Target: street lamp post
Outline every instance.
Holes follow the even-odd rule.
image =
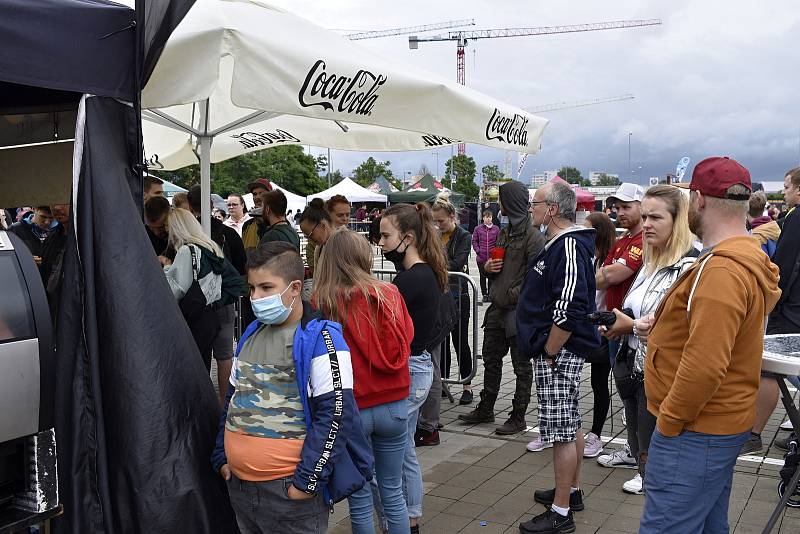
[[[438,152],[435,152],[435,151],[431,153],[436,157],[436,167],[437,181],[440,177],[439,176],[439,156]]]
[[[628,137],[628,174],[630,175],[632,169],[631,168],[631,144],[632,132],[629,132]]]

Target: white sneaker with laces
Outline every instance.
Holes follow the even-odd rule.
[[[626,444],[623,449],[620,449],[608,455],[601,455],[597,457],[598,464],[604,467],[611,468],[620,468],[635,469],[638,467],[636,459],[631,456],[629,446]]]
[[[787,420],[779,426],[780,430],[784,430],[789,431],[793,430],[793,428],[791,420]]]
[[[640,474],[638,472],[634,478],[624,483],[622,487],[623,491],[630,494],[641,495],[643,492],[643,480]]]
[[[538,437],[526,445],[526,450],[529,452],[536,452],[541,451],[545,449],[554,447],[552,443],[544,443],[541,439],[541,437]]]
[[[583,456],[585,458],[594,458],[600,455],[603,451],[603,444],[600,438],[595,434],[590,432],[586,434],[585,441],[584,451]]]

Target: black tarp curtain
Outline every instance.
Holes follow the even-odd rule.
[[[105,0],[0,0],[0,79],[0,115],[14,105],[58,109],[76,105],[81,94],[87,94],[78,128],[84,136],[76,138],[76,169],[79,173],[72,211],[73,231],[69,233],[64,262],[63,283],[56,332],[57,359],[56,422],[60,498],[65,514],[53,523],[56,532],[68,534],[134,533],[237,533],[224,484],[209,464],[216,429],[219,403],[191,336],[183,320],[144,231],[140,214],[142,157],[139,93],[152,72],[167,39],[195,0],[137,0],[137,11]]]
[[[84,533],[208,533],[237,532],[222,479],[209,466],[218,418],[218,400],[194,342],[163,275],[130,194],[128,171],[135,146],[129,132],[136,119],[132,107],[107,98],[92,97],[85,99],[85,121],[81,168],[73,214],[77,232],[70,234],[65,262],[64,289],[58,314],[57,351],[59,386],[57,392],[57,433],[61,497],[66,516],[55,523],[57,532]]]

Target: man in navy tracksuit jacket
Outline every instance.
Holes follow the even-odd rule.
[[[534,497],[536,501],[549,507],[544,513],[520,525],[523,534],[538,532],[573,532],[574,524],[571,508],[578,511],[583,509],[582,493],[579,488],[579,467],[583,452],[583,439],[578,402],[580,376],[585,356],[599,346],[600,341],[596,329],[586,321],[586,315],[595,311],[595,281],[593,263],[595,233],[593,229],[575,225],[576,198],[573,189],[566,183],[552,182],[537,190],[530,208],[534,225],[538,225],[545,233],[547,241],[544,248],[528,266],[518,304],[517,322],[518,344],[520,352],[534,359],[539,415],[540,440],[546,444],[553,443],[556,489],[536,490]]]

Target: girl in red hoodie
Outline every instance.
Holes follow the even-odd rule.
[[[407,438],[408,416],[407,400],[410,383],[409,363],[410,347],[414,334],[414,327],[403,299],[395,286],[376,279],[370,273],[373,263],[370,245],[360,234],[343,229],[331,235],[319,259],[315,275],[315,303],[326,317],[343,324],[345,341],[350,348],[354,380],[354,394],[360,411],[363,430],[372,445],[379,492],[391,534],[409,532],[409,517],[402,486],[402,469]],[[352,530],[354,534],[373,533],[373,502],[370,487],[366,486],[349,497]]]

